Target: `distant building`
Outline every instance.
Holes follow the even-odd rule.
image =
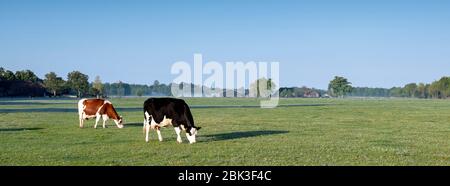
[[[320,96],[320,94],[316,91],[312,90],[308,90],[304,93],[303,97],[308,98],[319,98]]]

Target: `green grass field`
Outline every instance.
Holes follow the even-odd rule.
[[[164,141],[158,142],[156,132],[151,132],[151,141],[145,144],[142,129],[143,114],[140,110],[145,99],[141,98],[111,99],[119,113],[125,118],[125,128],[119,129],[109,120],[107,129],[93,129],[93,120],[87,121],[87,128],[79,129],[76,108],[76,100],[48,100],[44,99],[30,100],[19,99],[15,100],[0,99],[0,165],[175,165],[246,165],[250,166],[257,165],[389,165],[450,165],[450,100],[374,99],[281,99],[281,105],[298,104],[294,107],[281,107],[274,109],[246,108],[192,108],[196,125],[202,127],[197,138],[198,143],[189,145],[183,133],[183,144],[176,144],[176,135],[173,128],[162,129]],[[258,105],[257,99],[235,98],[193,98],[186,101],[192,106],[221,105]]]

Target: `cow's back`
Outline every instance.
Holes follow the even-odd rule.
[[[85,114],[86,115],[94,115],[99,111],[100,107],[102,107],[105,102],[105,100],[101,99],[83,99],[85,100],[81,100],[83,105],[84,106],[83,111]]]

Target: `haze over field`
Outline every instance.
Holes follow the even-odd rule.
[[[116,82],[121,81],[131,83],[150,84],[157,79],[164,83],[170,83],[176,76],[170,74],[170,68],[173,63],[180,60],[192,63],[194,52],[203,54],[205,62],[210,61],[226,62],[231,61],[280,61],[281,86],[304,86],[326,89],[330,80],[336,75],[345,76],[356,86],[385,87],[402,86],[411,82],[431,82],[449,74],[450,62],[450,1],[389,0],[343,1],[320,0],[314,1],[140,1],[0,1],[0,32],[0,62],[1,66],[14,71],[25,69],[33,70],[40,78],[52,70],[62,77],[75,69],[90,75],[90,82],[98,74],[104,82]]]

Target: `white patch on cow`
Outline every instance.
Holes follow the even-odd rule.
[[[147,122],[151,120],[150,119],[151,116],[146,110],[144,114],[145,116],[145,120],[146,118]]]
[[[197,129],[195,128],[191,128],[191,132],[190,130],[191,134],[193,134],[194,136],[197,135]]]
[[[97,115],[99,114],[101,113],[99,113],[102,108],[103,108],[105,104],[103,104],[103,105],[99,107],[96,113]]]
[[[123,128],[123,126],[120,121],[115,119],[116,120],[113,120],[117,126],[119,128]]]
[[[196,143],[196,141],[197,129],[195,128],[191,128],[190,132],[191,134],[190,136],[189,133],[186,133],[187,139],[189,140],[190,144]]]
[[[167,119],[165,115],[164,118],[162,122],[157,126],[162,127],[166,127],[170,125],[172,125],[172,119],[168,118]]]
[[[189,135],[189,133],[186,133],[186,136],[190,144],[196,143],[196,136],[194,135]]]
[[[178,143],[182,143],[182,139],[180,135],[181,131],[180,127],[174,127],[175,131],[177,135],[177,141]]]

